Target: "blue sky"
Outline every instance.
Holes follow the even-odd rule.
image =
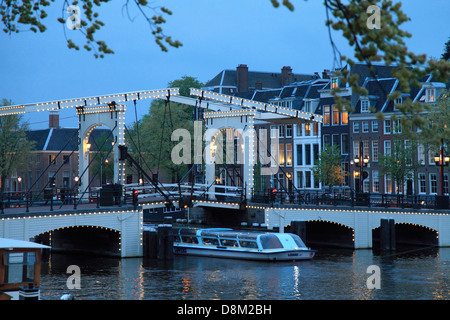
[[[48,30],[41,34],[27,32],[11,35],[0,33],[0,98],[12,99],[15,104],[19,104],[133,91],[165,88],[168,82],[189,75],[205,83],[223,69],[233,69],[240,64],[247,64],[250,70],[279,72],[282,66],[291,66],[296,73],[311,73],[333,68],[333,57],[325,21],[325,11],[322,0],[294,1],[296,8],[293,13],[283,7],[274,9],[269,0],[195,0],[191,1],[173,0],[156,0],[155,4],[163,4],[174,12],[164,27],[166,33],[184,44],[180,49],[170,48],[168,53],[162,52],[154,42],[147,24],[134,8],[131,12],[132,22],[122,11],[123,0],[116,0],[103,6],[99,13],[105,25],[96,35],[97,39],[106,41],[116,53],[96,60],[91,53],[81,49],[77,51],[68,49],[65,42],[63,26],[55,20],[61,15],[62,4],[57,0],[46,19]],[[410,49],[417,53],[425,53],[429,56],[440,57],[445,43],[450,36],[450,0],[435,0],[427,2],[416,0],[408,0],[403,3],[404,10],[412,20],[404,26],[414,36],[406,41]],[[48,117],[45,113],[25,115],[32,129],[46,128]],[[60,124],[65,127],[77,127],[75,110],[62,112]],[[334,39],[343,54],[350,55],[350,51],[341,35],[333,32]],[[143,100],[137,103],[139,117],[148,112],[150,101]],[[66,35],[82,46],[82,37],[79,32],[66,29]],[[134,122],[134,107],[130,104],[126,117],[126,124]]]

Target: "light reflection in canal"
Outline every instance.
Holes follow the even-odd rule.
[[[43,262],[41,288],[41,299],[59,299],[64,293],[70,293],[77,299],[108,300],[136,300],[159,299],[169,300],[216,299],[244,300],[343,299],[450,299],[450,248],[436,249],[418,250],[403,254],[399,252],[383,255],[375,254],[370,250],[321,250],[313,260],[296,262],[258,262],[211,258],[176,256],[173,261],[161,261],[136,258],[121,259],[63,254],[52,254],[48,261]],[[81,267],[81,290],[68,290],[66,284],[69,274],[65,274],[68,266],[74,264]],[[366,282],[369,275],[366,268],[371,265],[378,265],[381,271],[381,289],[368,289]]]

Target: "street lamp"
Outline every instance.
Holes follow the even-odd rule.
[[[450,160],[450,156],[444,156],[444,145],[443,138],[441,138],[441,144],[439,156],[435,156],[434,158],[436,165],[440,167],[440,196],[444,196],[444,167],[449,165]]]
[[[356,167],[359,167],[359,170],[360,192],[363,193],[363,181],[367,176],[367,172],[365,176],[364,173],[364,167],[367,167],[369,160],[369,155],[364,156],[364,152],[363,143],[361,140],[360,145],[360,149],[359,156],[358,156],[353,159],[353,163],[354,163]],[[357,174],[355,174],[356,178]]]

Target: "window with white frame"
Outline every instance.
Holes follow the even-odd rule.
[[[305,136],[310,136],[311,134],[311,124],[309,123],[305,123]]]
[[[341,124],[348,124],[348,112],[344,110],[341,114]]]
[[[311,112],[311,101],[307,100],[305,101],[304,102],[304,110],[302,111],[307,112]]]
[[[419,193],[426,194],[426,174],[424,173],[420,173],[418,174],[419,186]]]
[[[292,144],[288,143],[287,145],[286,143],[286,162],[288,166],[291,166],[292,164]]]
[[[279,128],[279,135],[280,139],[282,137],[284,137],[284,125],[280,125]]]
[[[363,181],[363,190],[365,193],[369,193],[370,191],[370,177],[369,177]]]
[[[426,102],[435,102],[435,89],[433,88],[427,88],[426,91]]]
[[[330,106],[324,106],[324,113],[323,111],[324,115],[323,124],[326,125],[330,125],[331,121],[330,122],[331,118]]]
[[[393,122],[393,126],[392,130],[394,134],[401,133],[402,133],[402,125],[400,119],[397,119],[397,120]]]
[[[377,133],[378,131],[378,122],[377,120],[373,120],[371,123],[372,127],[372,131],[373,133]]]
[[[304,187],[303,182],[303,171],[297,171],[297,188],[302,188]]]
[[[360,123],[356,121],[354,122],[353,123],[353,133],[359,133],[360,127]]]
[[[349,153],[349,135],[347,134],[342,134],[341,137],[341,154],[345,155]]]
[[[292,137],[292,125],[286,125],[286,137],[288,138]]]
[[[430,173],[430,193],[432,194],[436,194],[437,192],[437,175],[434,173]]]
[[[355,157],[359,157],[360,155],[360,145],[359,141],[353,141],[353,156]]]
[[[319,123],[315,122],[313,124],[313,135],[315,136],[319,136]]]
[[[331,85],[332,89],[337,88],[338,86],[338,79],[337,77],[333,77],[331,80]]]
[[[384,155],[391,155],[392,151],[391,145],[391,141],[389,140],[385,140],[384,143]]]
[[[333,106],[333,120],[332,124],[334,125],[338,125],[340,124],[339,120],[340,122],[340,113],[338,108],[334,105]]]
[[[392,193],[392,180],[390,175],[388,174],[386,175],[385,176],[385,193]]]
[[[304,125],[300,124],[296,124],[295,127],[296,125],[296,136],[301,136],[302,134],[302,126]]]
[[[279,147],[279,164],[283,166],[285,165],[285,146],[284,144],[280,144]]]
[[[379,180],[379,175],[377,170],[373,170],[372,173],[372,182],[373,180],[372,187],[372,192],[377,193],[380,191]]]
[[[370,105],[369,100],[365,99],[361,100],[361,113],[369,113],[369,109]]]
[[[421,165],[425,165],[425,149],[423,144],[419,144],[418,147],[418,163]]]
[[[372,140],[372,159],[370,159],[374,162],[378,161],[378,140]]]
[[[362,121],[362,132],[364,133],[368,133],[369,131],[369,122],[367,121]]]
[[[370,148],[369,144],[369,140],[364,140],[363,143],[363,156],[365,157],[369,156]]]
[[[389,119],[385,119],[384,122],[384,134],[391,134],[391,120]]]

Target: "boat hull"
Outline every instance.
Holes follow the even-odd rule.
[[[286,261],[309,260],[313,258],[315,254],[315,250],[304,249],[294,250],[296,249],[278,250],[274,249],[268,250],[233,248],[217,246],[199,245],[190,245],[174,243],[174,254],[185,255],[190,255],[221,258],[240,259],[248,260],[271,261]]]

